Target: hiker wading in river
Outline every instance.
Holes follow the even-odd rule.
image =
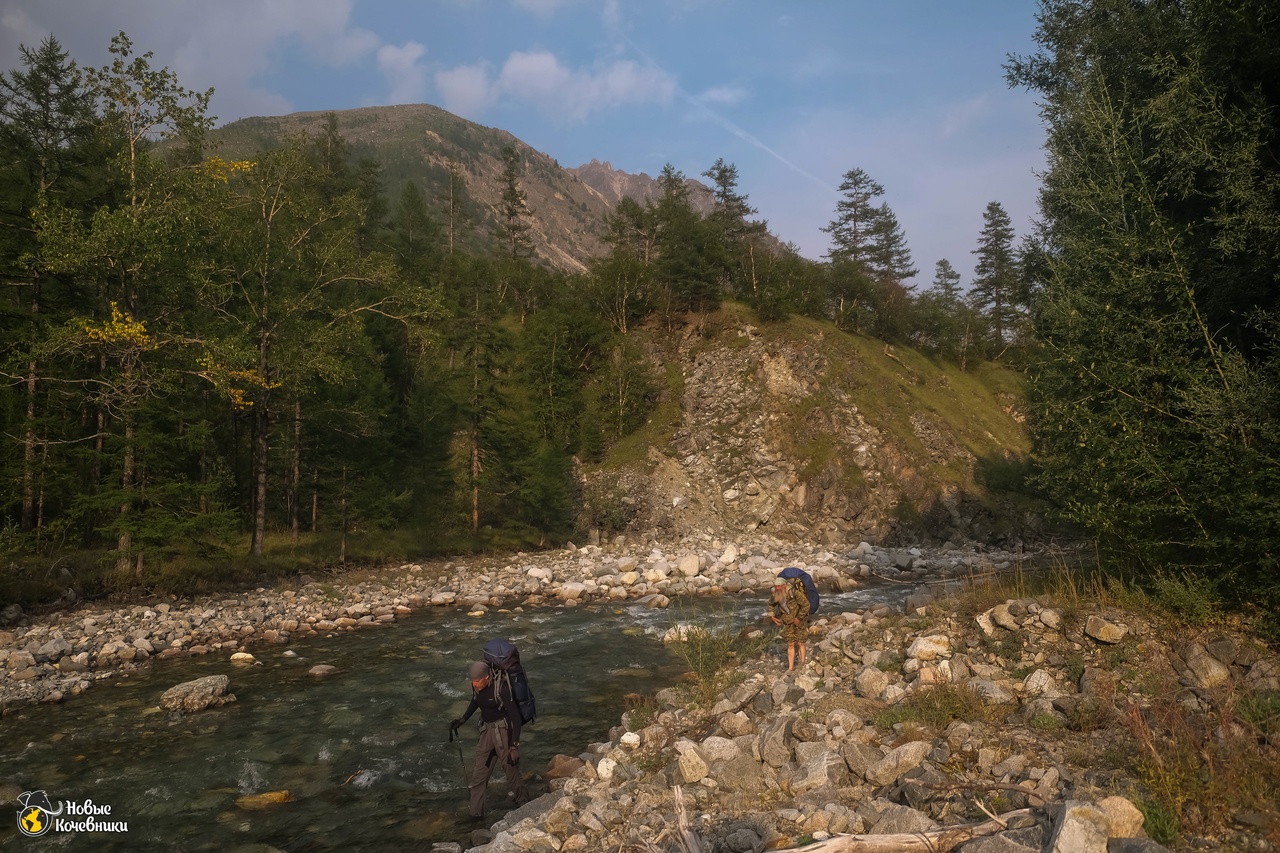
[[[479,708],[481,719],[469,790],[469,810],[472,817],[483,817],[486,810],[486,792],[494,761],[500,762],[504,768],[508,784],[518,806],[529,801],[528,790],[519,766],[521,722],[519,709],[511,693],[509,683],[504,681],[501,686],[492,678],[487,664],[477,661],[470,665],[468,674],[473,690],[473,697],[464,715],[452,721],[450,727],[454,734]]]

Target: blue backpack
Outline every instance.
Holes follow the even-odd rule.
[[[521,663],[518,648],[507,639],[495,638],[484,645],[483,652],[483,659],[489,666],[495,685],[507,684],[519,710],[522,723],[526,724],[534,722],[536,718],[536,701]],[[501,702],[501,689],[495,689],[495,694]]]
[[[797,567],[788,567],[779,572],[779,576],[791,580],[799,579],[802,583],[809,602],[809,615],[816,613],[819,607],[820,597],[814,580],[807,572]]]

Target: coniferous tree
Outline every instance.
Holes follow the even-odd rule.
[[[659,291],[659,308],[671,323],[678,311],[706,311],[718,305],[719,298],[714,257],[715,249],[708,227],[693,207],[684,175],[668,162],[658,177],[661,194],[651,208],[655,231],[654,277]]]
[[[18,516],[21,530],[32,531],[42,522],[37,509],[42,505],[38,453],[41,436],[56,428],[58,418],[44,419],[51,414],[40,380],[41,366],[36,356],[48,333],[48,324],[77,300],[71,281],[51,274],[42,258],[39,227],[32,213],[52,201],[74,210],[87,203],[93,192],[94,128],[94,99],[80,71],[56,39],[49,37],[35,50],[20,45],[24,68],[0,75],[0,278],[8,284],[12,299],[0,304],[0,330],[6,343],[0,349],[6,374],[20,378],[22,423],[6,424],[4,435],[21,436],[21,471],[2,480],[21,483]],[[8,498],[0,499],[0,506],[8,505]]]
[[[972,306],[984,316],[991,331],[991,340],[987,342],[991,352],[998,355],[1015,340],[1023,313],[1020,297],[1020,275],[1013,243],[1014,233],[1011,220],[999,202],[993,201],[987,205],[983,215],[984,224],[976,249],[972,251],[978,258],[970,298]]]
[[[522,167],[522,160],[514,148],[508,145],[502,149],[503,170],[501,176],[502,193],[499,211],[499,235],[507,245],[509,256],[512,260],[525,260],[533,255],[529,220],[531,213],[527,203],[527,195],[519,183]]]
[[[910,287],[904,282],[915,274],[904,234],[893,211],[887,204],[874,202],[884,193],[884,188],[860,168],[846,173],[838,190],[844,195],[837,203],[835,220],[821,230],[831,234],[830,263],[828,270],[831,312],[838,326],[858,331],[867,330],[892,338],[905,334]]]

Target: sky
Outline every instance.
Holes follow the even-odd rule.
[[[21,68],[20,44],[33,47],[52,34],[81,66],[105,66],[111,38],[123,30],[139,53],[152,52],[153,67],[168,66],[188,89],[215,89],[210,108],[219,125],[242,117],[408,103],[431,103],[480,124],[503,129],[570,168],[596,159],[628,172],[656,176],[666,163],[695,178],[721,158],[737,167],[740,189],[773,233],[813,260],[824,257],[844,173],[860,168],[880,184],[906,235],[922,289],[932,283],[937,260],[947,258],[969,285],[985,207],[998,200],[1011,217],[1019,240],[1035,219],[1044,134],[1034,94],[1008,87],[1002,66],[1010,56],[1034,53],[1036,0],[0,0],[0,71]]]

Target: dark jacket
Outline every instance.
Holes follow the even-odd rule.
[[[495,677],[491,677],[488,685],[480,691],[473,693],[473,697],[462,719],[465,723],[478,708],[482,723],[489,724],[505,720],[509,731],[508,743],[512,745],[519,744],[522,722],[519,708],[512,695],[509,679]]]

